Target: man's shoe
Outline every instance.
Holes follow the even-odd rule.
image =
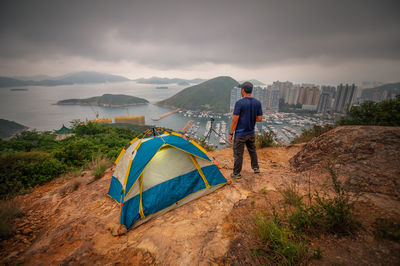
[[[260,172],[259,168],[254,168],[253,171],[254,169],[254,173],[260,173]]]
[[[232,178],[239,179],[242,177],[240,173],[236,174],[237,173],[233,173],[229,176]]]

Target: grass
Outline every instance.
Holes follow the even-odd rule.
[[[274,132],[270,131],[269,132],[265,132],[261,135],[256,135],[256,138],[255,143],[257,148],[269,147],[274,145],[276,142],[276,136]]]
[[[77,181],[73,181],[73,182],[66,185],[62,187],[59,191],[59,193],[61,197],[65,197],[66,195],[75,191],[80,187],[81,183]]]
[[[333,125],[328,125],[322,126],[314,125],[312,128],[303,130],[302,134],[291,141],[291,144],[303,143],[308,142],[312,139],[319,136],[328,131],[335,128],[335,126]]]
[[[285,185],[287,186],[281,190],[279,190],[279,192],[283,198],[285,203],[294,206],[298,206],[302,200],[303,198],[303,196],[299,195],[298,188],[296,185],[297,184],[292,183],[292,184]]]
[[[14,222],[16,217],[21,217],[23,214],[18,204],[13,201],[0,201],[0,239],[6,239],[12,236],[15,232],[15,226]]]
[[[374,223],[373,225],[374,229],[374,234],[376,238],[381,239],[388,239],[396,242],[400,242],[400,224],[391,219],[377,218]]]
[[[197,143],[204,148],[207,152],[214,151],[215,149],[215,147],[211,145],[210,145],[207,143],[205,138],[202,138],[198,140]]]
[[[112,166],[112,162],[107,158],[101,157],[101,156],[91,160],[93,161],[88,164],[88,168],[93,171],[92,172],[94,176],[94,180],[100,179],[104,174],[105,170]]]
[[[257,256],[265,256],[272,264],[287,265],[297,265],[306,262],[310,257],[308,244],[304,237],[293,232],[276,214],[263,213],[259,213],[254,216],[256,222],[259,235],[262,241],[262,247],[252,251],[253,254]]]
[[[357,199],[352,200],[349,193],[344,186],[339,180],[337,174],[330,168],[328,168],[331,177],[333,192],[332,196],[323,191],[314,191],[314,194],[308,193],[309,200],[305,203],[305,197],[300,195],[295,184],[289,185],[280,192],[284,200],[285,205],[282,211],[278,213],[273,206],[272,212],[264,212],[256,213],[254,217],[257,227],[258,234],[262,243],[261,247],[252,251],[253,255],[266,257],[272,264],[291,265],[306,264],[309,259],[320,259],[322,256],[322,251],[318,248],[310,251],[307,240],[309,236],[313,236],[323,234],[331,234],[346,235],[354,232],[358,227],[359,223],[355,218],[353,211],[354,204]],[[398,229],[392,230],[393,226],[388,224],[380,223],[379,232],[386,232],[379,235],[387,235],[391,232],[397,232],[397,234],[390,233],[390,235],[398,236]]]

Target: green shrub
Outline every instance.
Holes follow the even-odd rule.
[[[305,239],[300,235],[296,234],[282,221],[281,221],[276,213],[272,214],[266,213],[259,213],[254,216],[256,222],[259,235],[262,241],[263,246],[256,250],[253,250],[253,254],[260,256],[265,256],[272,264],[287,265],[295,265],[305,263],[309,257],[309,248]]]
[[[283,198],[285,203],[290,205],[297,206],[301,203],[303,197],[300,195],[299,194],[295,184],[289,184],[279,191]]]
[[[98,158],[95,160],[93,160],[92,165],[93,173],[95,181],[96,180],[100,178],[104,175],[105,170],[112,166],[112,164],[110,160],[105,158]]]
[[[0,140],[0,198],[4,198],[10,196],[26,191],[35,186],[40,185],[63,173],[68,169],[72,170],[83,167],[92,161],[92,158],[102,157],[109,158],[113,160],[117,158],[122,148],[138,134],[130,129],[120,128],[114,126],[91,123],[84,124],[78,121],[74,121],[73,125],[75,136],[58,141],[55,140],[55,134],[47,132],[41,133],[34,131],[27,131],[23,132],[16,137],[6,141]],[[98,171],[101,171],[101,166]]]
[[[23,214],[18,204],[17,204],[13,201],[0,201],[0,239],[5,239],[10,237],[14,234],[15,230],[15,226],[14,222],[15,218],[20,217],[23,215]]]
[[[333,197],[328,196],[326,192],[321,193],[317,191],[314,192],[314,197],[309,200],[313,202],[308,206],[300,200],[293,210],[288,213],[288,220],[294,230],[301,232],[306,232],[311,234],[319,232],[324,232],[340,234],[349,234],[356,230],[359,224],[353,213],[353,209],[355,200],[352,200],[348,192],[338,178],[336,173],[329,167],[328,167],[331,177],[334,193]]]
[[[3,198],[14,195],[25,189],[43,184],[53,178],[65,172],[65,166],[59,161],[52,156],[52,154],[44,152],[18,152],[20,153],[4,154],[0,154],[0,197]]]
[[[383,238],[398,242],[400,242],[400,224],[391,219],[387,219],[379,218],[377,219],[376,219],[373,225],[374,229],[374,233],[375,237],[379,239]]]
[[[211,145],[210,145],[207,143],[205,138],[201,138],[197,143],[201,146],[208,152],[215,150],[215,147]]]
[[[293,144],[308,142],[312,139],[319,136],[328,131],[336,127],[332,125],[327,125],[323,126],[313,125],[313,127],[312,128],[303,130],[302,134],[291,141],[292,145]]]
[[[396,95],[396,99],[393,99],[376,103],[375,102],[367,101],[363,103],[359,106],[355,106],[351,107],[347,114],[348,118],[344,118],[340,119],[337,123],[339,125],[368,125],[391,126],[400,126],[400,95]]]
[[[256,147],[259,148],[268,147],[273,146],[276,142],[276,135],[274,132],[270,131],[269,132],[265,132],[261,135],[256,135],[256,141],[255,139]]]

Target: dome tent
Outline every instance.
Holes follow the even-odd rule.
[[[108,195],[121,204],[120,224],[124,224],[127,228],[136,227],[152,218],[159,216],[190,201],[212,192],[226,184],[227,181],[218,168],[208,157],[205,150],[193,140],[185,140],[180,133],[158,129],[153,129],[145,132],[131,141],[129,147],[123,149],[115,162],[115,169],[111,179]]]

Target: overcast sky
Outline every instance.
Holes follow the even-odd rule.
[[[367,1],[309,0],[243,1],[194,0],[170,1],[165,0],[121,1],[78,1],[0,0],[0,75],[7,76],[46,74],[55,75],[84,70],[105,72],[133,78],[155,76],[189,78],[210,78],[226,74],[238,80],[255,78],[268,83],[276,80],[336,85],[340,82],[378,81],[391,82],[400,81],[400,1]]]

